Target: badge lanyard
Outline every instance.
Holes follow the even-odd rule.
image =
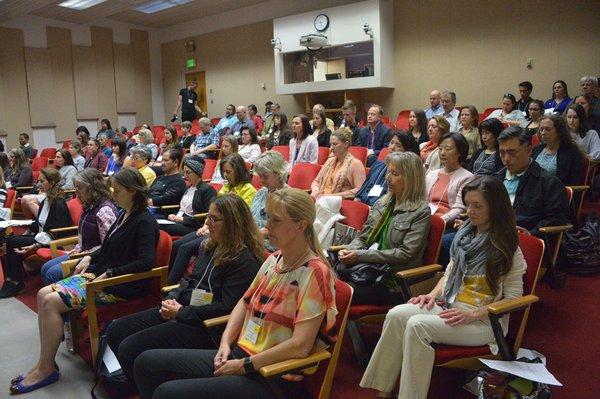
[[[213,254],[210,259],[204,273],[200,279],[199,279],[198,283],[194,289],[198,289],[199,284],[200,285],[207,273],[209,268],[210,268],[210,272],[208,276],[208,280],[207,282],[209,290],[212,294],[212,289],[210,281],[211,276],[214,269],[214,264],[211,269],[210,267],[211,267],[214,256],[214,251]]]

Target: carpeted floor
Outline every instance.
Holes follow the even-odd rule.
[[[547,284],[542,283],[538,285],[537,295],[541,298],[533,307],[524,340],[524,347],[536,350],[546,355],[549,369],[565,386],[561,388],[553,388],[553,398],[558,399],[582,399],[599,397],[600,381],[592,370],[597,369],[597,357],[600,352],[599,330],[600,324],[600,314],[597,310],[597,288],[600,284],[600,276],[582,278],[568,275],[566,286],[559,290],[551,290]],[[337,370],[331,398],[357,399],[375,397],[372,392],[359,388],[358,384],[362,375],[362,369],[356,364],[350,343],[346,337]],[[435,369],[433,376],[429,398],[473,398],[460,388],[466,375],[460,371]],[[32,309],[35,309],[35,296],[41,284],[39,276],[33,274],[28,277],[27,291],[16,298]],[[7,337],[0,342],[0,348],[6,349],[7,345],[22,333],[20,324],[3,324],[3,336]],[[367,341],[374,345],[377,338],[376,331],[371,330],[367,332]],[[0,299],[0,312],[7,312],[8,303]],[[89,389],[90,380],[82,381],[82,385]],[[3,363],[11,359],[3,356]],[[25,307],[19,311],[28,313]],[[31,313],[23,317],[32,317]],[[0,391],[0,398],[5,393]],[[13,367],[3,367],[4,370]]]

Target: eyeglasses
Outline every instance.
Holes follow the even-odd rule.
[[[219,218],[213,215],[207,215],[206,218],[207,221],[214,224],[215,223],[225,220],[223,218]]]

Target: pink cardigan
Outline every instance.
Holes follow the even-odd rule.
[[[462,197],[462,190],[465,184],[467,184],[475,175],[461,167],[453,172],[450,179],[447,191],[448,199],[451,210],[442,216],[442,217],[447,224],[454,221],[458,216],[466,210]],[[428,172],[425,179],[426,191],[428,197],[433,186],[438,179],[439,173],[444,169],[436,169]]]

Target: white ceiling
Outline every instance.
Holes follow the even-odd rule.
[[[266,6],[271,2],[264,0],[195,0],[187,4],[174,7],[152,14],[147,14],[133,10],[137,6],[148,2],[151,0],[109,0],[84,10],[75,10],[58,6],[63,0],[2,0],[0,4],[0,24],[25,15],[34,15],[46,18],[64,21],[72,23],[91,24],[100,19],[105,19],[158,29],[166,28],[181,23],[218,15],[236,9],[254,6],[264,2]],[[298,12],[298,4],[305,4],[305,11],[315,10],[315,1],[279,0],[283,2],[288,1],[293,5],[293,13]],[[320,2],[321,6],[317,8],[353,2],[357,0],[326,0]],[[266,14],[269,8],[265,7]]]

